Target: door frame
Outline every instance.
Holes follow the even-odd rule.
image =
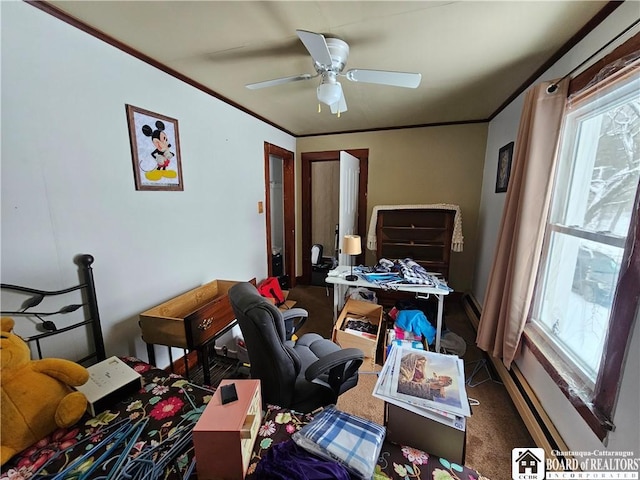
[[[264,149],[265,191],[265,211],[266,233],[267,265],[268,276],[273,276],[271,257],[272,253],[271,220],[270,175],[270,155],[281,157],[283,161],[283,223],[285,248],[283,258],[285,266],[284,273],[289,276],[290,288],[294,287],[296,282],[295,271],[296,248],[295,241],[295,176],[294,153],[278,146],[265,142]]]
[[[311,203],[312,193],[312,170],[311,166],[313,162],[328,161],[339,161],[340,150],[309,152],[301,154],[301,204],[300,209],[303,213],[301,217],[302,274],[299,280],[304,284],[311,284],[311,247],[312,207]],[[358,158],[360,167],[358,193],[358,213],[357,230],[362,239],[366,242],[367,186],[368,182],[368,149],[343,149],[348,153]],[[356,257],[356,262],[361,263],[364,257],[365,245],[362,254]]]

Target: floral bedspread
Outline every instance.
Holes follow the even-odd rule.
[[[411,480],[416,479],[443,480],[488,480],[476,471],[410,447],[396,445],[385,441],[375,469],[374,480],[393,479]],[[274,406],[269,406],[267,410],[257,437],[248,469],[246,479],[259,480],[256,474],[256,467],[271,446],[290,439],[292,434],[312,420],[313,416],[309,414],[301,414]]]
[[[212,390],[190,383],[183,377],[165,372],[133,357],[124,357],[124,361],[142,375],[144,387],[136,394],[121,401],[94,417],[87,414],[73,427],[59,430],[17,455],[1,468],[0,480],[16,480],[42,478],[89,479],[153,478],[176,479],[197,479],[191,435],[192,429],[213,395]],[[484,478],[476,471],[415,449],[384,442],[373,479],[480,480]],[[290,439],[293,433],[312,420],[313,416],[269,405],[259,431],[247,472],[247,479],[257,479],[255,468],[272,445]]]
[[[52,473],[65,472],[62,478],[112,478],[116,479],[139,475],[143,478],[183,479],[195,472],[191,431],[213,394],[212,390],[190,383],[183,377],[165,372],[133,357],[124,357],[124,361],[143,376],[143,388],[132,397],[124,398],[112,407],[93,417],[87,414],[73,427],[59,430],[16,456],[2,467],[0,478],[15,480],[37,478]]]

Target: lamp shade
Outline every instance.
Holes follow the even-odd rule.
[[[341,86],[339,82],[333,83],[323,83],[318,86],[317,91],[317,97],[319,101],[326,104],[330,106],[340,101],[340,99],[342,96],[342,90]]]
[[[362,253],[361,244],[361,237],[358,235],[345,235],[343,239],[343,243],[342,252],[343,254],[352,255],[358,255]]]

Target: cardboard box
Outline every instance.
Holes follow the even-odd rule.
[[[293,308],[296,303],[296,301],[292,300],[288,300],[289,290],[282,290],[285,301],[278,308],[281,310],[285,310]],[[264,297],[268,299],[272,304],[276,305],[276,301],[274,298],[270,297]]]
[[[396,444],[412,447],[459,464],[464,466],[466,438],[466,432],[452,427],[410,411],[398,406],[385,402],[385,419],[386,435],[384,439]]]
[[[83,385],[75,388],[87,397],[89,412],[94,416],[102,411],[116,401],[136,392],[142,388],[142,376],[117,357],[114,356],[87,368],[90,376],[88,381]]]
[[[250,461],[253,448],[262,420],[261,381],[252,379],[245,380],[227,379],[222,381],[193,429],[193,441],[195,452],[198,479],[203,480],[232,479],[240,479],[244,478]],[[221,386],[235,383],[238,399],[223,405],[221,399]]]
[[[334,327],[332,340],[343,348],[359,348],[365,353],[365,360],[360,368],[370,369],[375,367],[376,359],[376,353],[382,322],[383,306],[371,303],[350,299],[346,303]],[[354,332],[345,331],[345,325],[349,318],[360,319],[364,319],[378,326],[375,335],[365,335]]]

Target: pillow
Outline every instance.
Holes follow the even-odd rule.
[[[370,421],[338,410],[332,405],[319,412],[311,422],[292,435],[293,442],[311,453],[326,459],[331,459],[338,462],[353,474],[362,479],[371,479],[381,450],[386,431],[385,427]]]

